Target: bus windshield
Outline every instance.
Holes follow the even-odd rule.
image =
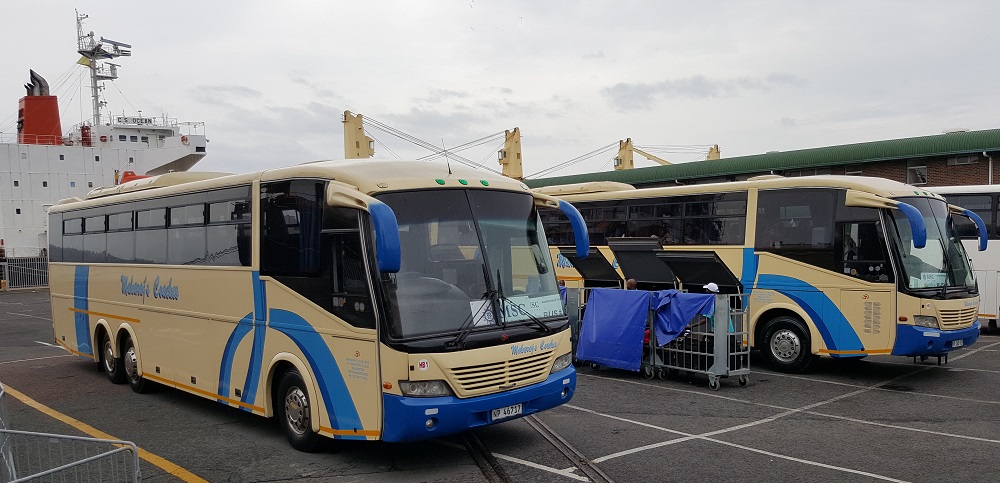
[[[513,323],[536,323],[548,318],[565,316],[545,237],[531,196],[524,193],[487,190],[448,190],[387,193],[377,197],[393,209],[398,219],[401,248],[401,269],[387,284],[393,315],[388,327],[394,338],[407,338],[450,333],[467,329],[486,330]]]
[[[972,293],[976,292],[976,282],[965,250],[952,225],[947,204],[938,199],[919,197],[898,198],[897,200],[914,206],[921,214],[926,224],[927,238],[925,247],[919,249],[914,247],[910,226],[902,212],[891,209],[896,234],[897,250],[901,259],[902,273],[901,279],[903,287],[910,290],[933,289],[946,289],[950,287],[960,287],[964,291]]]

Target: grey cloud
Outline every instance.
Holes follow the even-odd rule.
[[[780,86],[796,86],[803,85],[804,81],[790,74],[776,73],[763,78],[749,77],[745,76],[729,79],[712,79],[700,74],[689,77],[652,83],[619,83],[601,90],[601,94],[620,111],[651,109],[657,99],[676,98],[703,99],[734,96],[744,91],[767,91]]]

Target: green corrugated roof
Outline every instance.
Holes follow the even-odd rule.
[[[614,181],[637,185],[670,182],[677,180],[756,173],[773,170],[787,170],[927,157],[932,157],[976,153],[1000,150],[1000,129],[951,133],[928,136],[870,142],[737,157],[652,167],[525,180],[526,185],[533,188],[546,186],[597,181]]]

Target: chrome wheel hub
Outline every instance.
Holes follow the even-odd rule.
[[[800,339],[793,331],[786,329],[781,329],[772,336],[770,345],[772,354],[776,358],[782,362],[789,363],[794,361],[800,354],[802,349]]]
[[[310,429],[309,410],[308,400],[304,392],[299,387],[292,387],[286,395],[284,403],[285,413],[287,423],[292,430],[297,434],[303,434]]]
[[[123,357],[126,372],[130,380],[134,382],[138,380],[139,376],[138,374],[136,353],[134,347],[129,347]]]
[[[116,366],[116,361],[113,354],[113,346],[110,340],[106,339],[104,343],[104,365],[106,372],[111,373],[115,372]]]

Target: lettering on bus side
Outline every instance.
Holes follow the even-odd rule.
[[[147,277],[141,281],[137,282],[133,276],[121,275],[122,295],[133,297],[141,297],[144,304],[146,298],[151,297],[158,299],[179,300],[179,287],[172,284],[172,278],[168,280],[166,284],[162,284],[159,276],[156,277],[152,286],[149,285]]]
[[[513,355],[532,354],[538,351],[542,351],[551,349],[555,349],[558,345],[557,341],[553,340],[545,341],[547,340],[543,340],[538,344],[532,344],[528,345],[522,344],[511,345],[512,356]]]

